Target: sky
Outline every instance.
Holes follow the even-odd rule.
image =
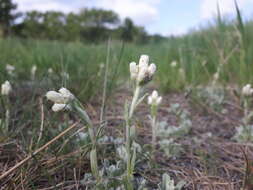
[[[138,25],[144,26],[147,31],[151,34],[174,35],[182,35],[186,33],[190,30],[195,29],[204,25],[210,21],[215,17],[218,3],[221,11],[224,16],[234,17],[235,12],[234,0],[14,0],[14,2],[18,4],[18,10],[23,12],[33,10],[45,11],[49,10],[60,11],[67,13],[72,12],[77,12],[82,8],[86,7],[91,8],[101,8],[115,11],[120,17],[122,19],[129,17]],[[237,0],[239,6],[241,10],[244,19],[253,19],[253,0]]]

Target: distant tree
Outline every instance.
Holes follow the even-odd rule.
[[[121,33],[121,37],[124,41],[128,41],[129,42],[133,41],[135,33],[136,33],[136,29],[133,22],[130,18],[126,18],[124,21],[123,26],[121,28],[122,32]]]
[[[4,37],[10,33],[11,26],[14,22],[14,21],[20,14],[18,13],[14,13],[14,9],[15,11],[17,7],[18,6],[11,1],[13,0],[0,0],[0,28],[2,28]]]
[[[66,16],[66,20],[65,31],[66,31],[64,39],[68,41],[76,41],[80,40],[81,29],[80,16],[73,13],[71,13]]]
[[[110,25],[112,25],[111,26],[116,24],[119,22],[119,18],[117,14],[115,12],[101,9],[82,9],[79,14],[82,20],[82,25],[88,26],[91,27],[95,27],[99,28],[106,27]]]
[[[80,24],[82,28],[82,29],[81,33],[83,38],[89,41],[95,42],[99,41],[104,40],[109,36],[108,28],[112,28],[116,26],[117,23],[119,23],[119,18],[117,14],[112,11],[110,11],[99,9],[82,9],[79,15],[80,17]]]
[[[61,12],[51,11],[47,11],[47,12],[43,14],[43,25],[45,34],[44,35],[48,38],[46,39],[55,40],[63,39],[66,31],[64,30],[64,26],[66,22],[66,18],[64,14]]]
[[[45,29],[43,22],[44,24],[44,17],[43,13],[36,11],[30,11],[25,14],[23,22],[23,28],[22,35],[29,38],[43,38],[43,32]]]
[[[167,38],[159,34],[155,34],[153,35],[152,35],[149,37],[151,42],[154,43],[160,43],[166,40]]]

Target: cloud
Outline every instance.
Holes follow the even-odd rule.
[[[111,9],[120,15],[121,18],[124,18],[129,17],[134,20],[137,24],[142,25],[150,24],[151,23],[155,21],[159,18],[158,9],[157,5],[161,2],[158,0],[96,0],[96,6],[99,7],[107,9]]]
[[[235,13],[235,7],[234,0],[202,0],[201,9],[201,18],[204,19],[209,19],[214,17],[214,15],[217,15],[217,4],[219,4],[219,7],[223,15]],[[253,6],[253,0],[237,0],[238,6],[239,4],[240,9],[243,9],[247,7],[248,6]]]
[[[78,12],[82,8],[86,7],[93,8],[102,8],[108,10],[112,10],[116,12],[122,19],[129,17],[134,20],[135,23],[139,25],[147,25],[152,23],[159,18],[158,6],[161,0],[72,0],[70,4],[70,0],[14,0],[18,5],[18,9],[21,11],[27,11],[34,10],[45,11],[50,10],[57,11],[61,11],[65,13],[74,12]]]
[[[18,4],[18,10],[19,10],[23,12],[34,10],[38,10],[44,12],[49,10],[52,11],[61,11],[65,13],[67,13],[73,11],[74,7],[75,6],[68,6],[68,4],[67,3],[63,3],[59,1],[55,0],[42,0],[44,1],[38,0],[14,0],[14,2]]]

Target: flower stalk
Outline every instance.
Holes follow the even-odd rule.
[[[148,104],[150,105],[151,113],[151,119],[152,135],[152,157],[153,161],[155,159],[155,155],[156,141],[157,135],[156,130],[157,132],[157,126],[156,122],[158,106],[161,104],[162,98],[161,96],[158,96],[158,92],[154,90],[150,96],[148,98]]]
[[[85,110],[82,105],[79,101],[70,91],[65,88],[60,88],[59,92],[53,91],[49,91],[46,95],[48,99],[54,102],[52,109],[55,113],[56,112],[64,110],[69,110],[75,113],[80,117],[83,124],[87,125],[88,129],[88,131],[92,144],[92,146],[90,154],[90,163],[92,172],[97,181],[97,184],[99,184],[101,180],[101,176],[99,174],[98,164],[97,157],[97,148],[96,150],[97,145],[95,133],[93,124]]]
[[[131,129],[135,126],[131,127],[132,118],[135,110],[137,106],[141,103],[145,96],[141,98],[139,98],[142,87],[150,81],[151,81],[156,70],[156,65],[152,63],[152,64],[149,65],[149,57],[146,55],[142,55],[140,58],[138,66],[135,62],[131,62],[129,66],[130,72],[130,76],[135,85],[135,87],[132,100],[129,108],[128,104],[126,104],[125,112],[126,132],[126,140],[125,145],[127,154],[127,158],[126,165],[127,165],[126,178],[127,182],[126,187],[128,190],[132,190],[133,188],[132,183],[134,168],[136,156],[136,152],[135,148],[132,148],[132,140],[135,135],[134,133],[132,136]]]

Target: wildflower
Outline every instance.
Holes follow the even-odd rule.
[[[69,106],[65,104],[59,104],[55,103],[52,107],[52,109],[54,112],[58,112],[65,109],[69,109]]]
[[[6,66],[6,70],[9,75],[13,75],[14,70],[15,72],[15,67],[13,65],[7,64]]]
[[[216,72],[213,76],[215,81],[217,81],[219,78],[219,72]]]
[[[31,75],[33,80],[35,77],[36,72],[37,70],[37,66],[35,65],[33,65],[31,69]]]
[[[170,66],[172,67],[176,67],[178,63],[174,60],[174,61],[171,62]]]
[[[157,95],[159,94],[158,93],[155,89],[150,96],[148,98],[148,104],[153,106],[157,106],[161,103],[162,99],[162,97]]]
[[[242,94],[245,96],[251,96],[253,93],[253,88],[251,88],[251,84],[249,84],[245,85],[242,89]]]
[[[153,63],[149,65],[149,59],[148,55],[141,55],[138,66],[135,62],[131,62],[129,66],[130,67],[130,71],[131,79],[134,80],[139,84],[144,84],[151,80],[156,70],[156,65]]]
[[[53,73],[53,69],[51,68],[49,68],[48,71],[49,74],[52,74]]]
[[[10,83],[8,82],[10,81],[5,81],[1,86],[1,94],[4,95],[9,95],[10,91],[11,93],[12,88]]]
[[[138,67],[136,63],[135,62],[131,62],[130,65],[130,73],[131,77],[130,75],[131,79],[133,79],[133,80],[137,78],[138,74]]]
[[[73,100],[74,100],[75,97],[74,96],[69,90],[65,88],[62,88],[58,91],[60,92],[52,91],[48,91],[46,95],[47,99],[48,99],[55,103],[54,104],[52,108],[53,111],[56,112],[60,111],[67,108],[70,108],[67,104]]]
[[[103,69],[105,66],[102,62],[99,66],[100,69]]]

